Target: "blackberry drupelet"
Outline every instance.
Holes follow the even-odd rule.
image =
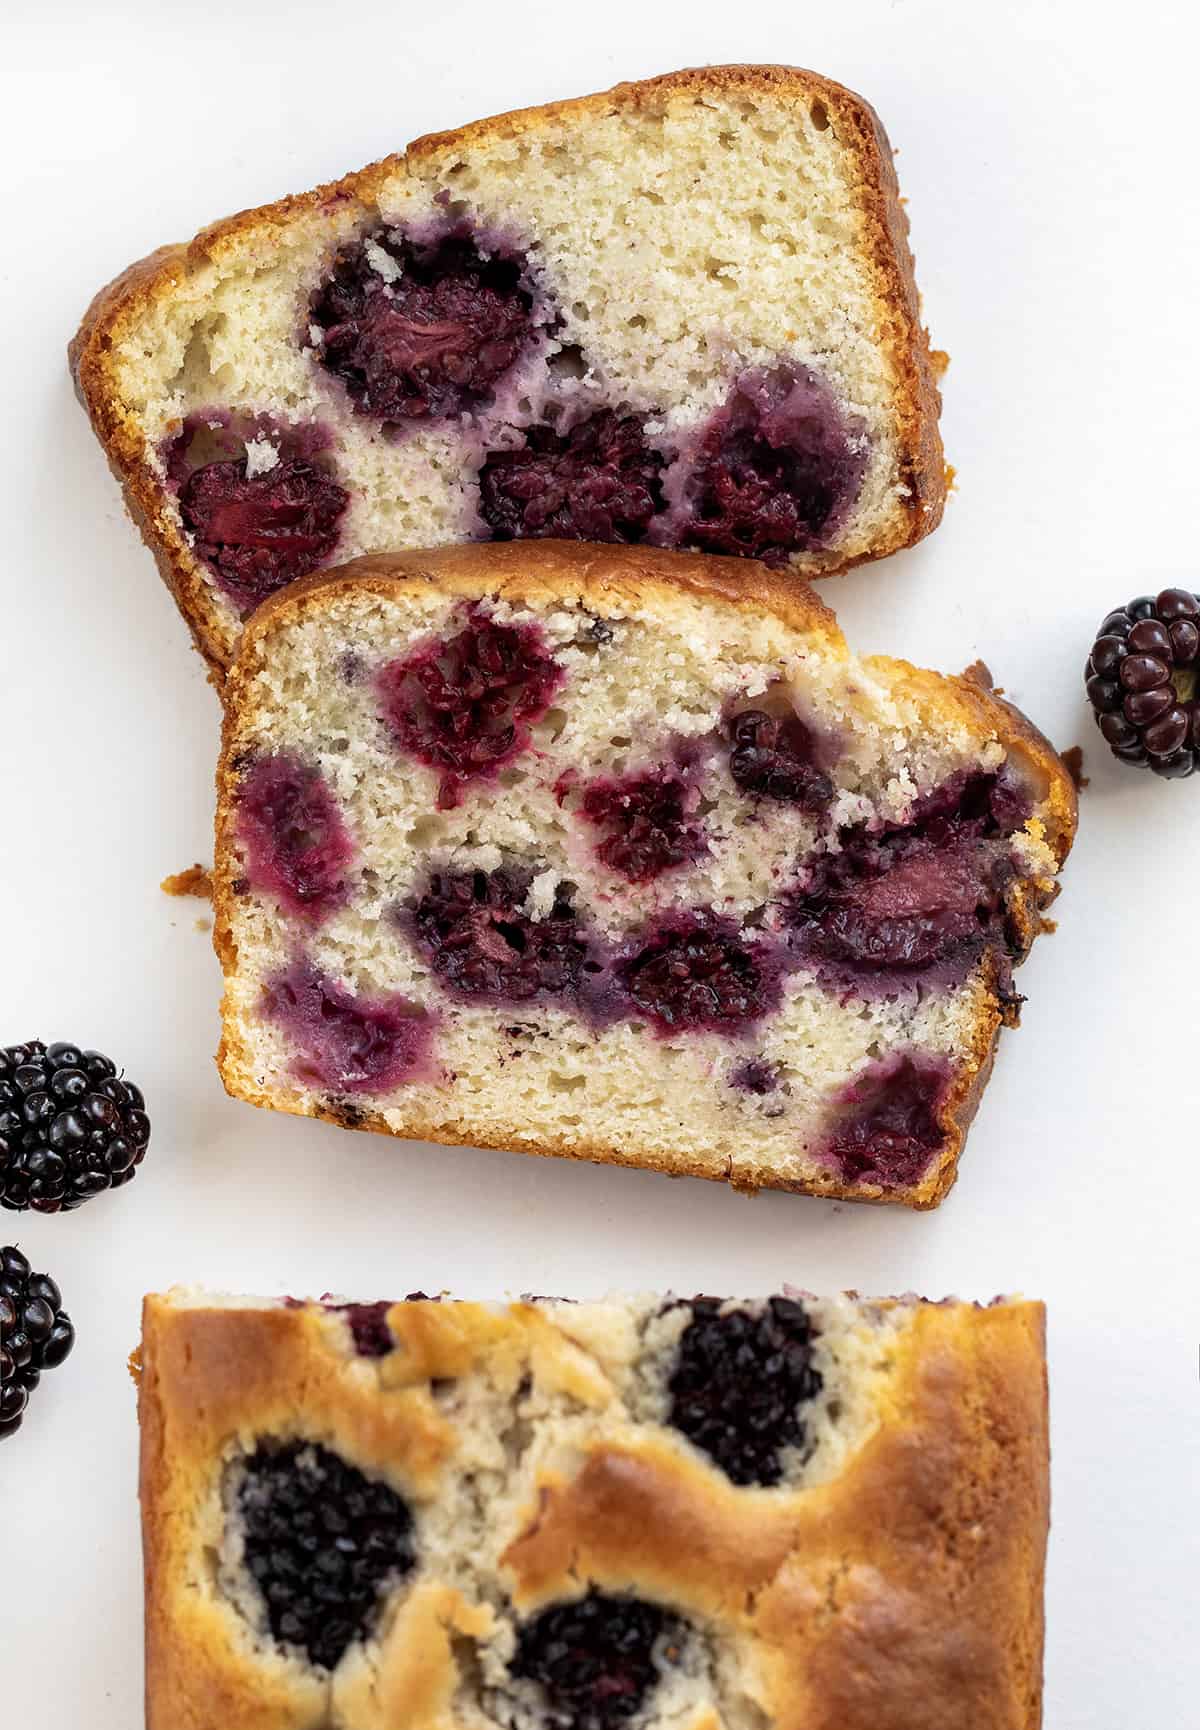
[[[746,793],[797,806],[815,815],[821,815],[831,803],[835,787],[830,777],[817,765],[817,742],[812,731],[794,713],[778,716],[754,708],[730,716],[726,724],[730,745],[729,768],[734,781]]]
[[[636,542],[643,538],[662,501],[660,480],[664,458],[647,443],[641,423],[634,417],[605,410],[559,434],[551,426],[530,426],[522,448],[489,452],[479,475],[481,513],[496,540],[550,537],[605,542]]]
[[[142,1093],[134,1084],[118,1076],[114,1063],[102,1054],[64,1043],[29,1042],[0,1050],[0,1207],[49,1213],[73,1210],[95,1195],[130,1182],[145,1155],[151,1134]]]
[[[383,1481],[373,1480],[320,1444],[298,1441],[282,1444],[263,1440],[247,1460],[236,1503],[244,1529],[244,1565],[262,1593],[271,1632],[279,1643],[301,1648],[314,1664],[332,1671],[352,1642],[370,1633],[383,1591],[410,1572],[415,1560],[411,1513],[403,1499]]]
[[[545,1609],[520,1629],[510,1669],[512,1676],[537,1682],[544,1691],[550,1722],[559,1730],[609,1730],[628,1721],[642,1707],[661,1674],[661,1661],[671,1657],[670,1641],[677,1624],[660,1606],[629,1596],[604,1594],[593,1589],[584,1598]]]
[[[61,1295],[55,1282],[46,1275],[32,1272],[28,1259],[15,1246],[0,1247],[0,1440],[20,1429],[30,1395],[37,1388],[42,1372],[60,1365],[70,1353],[76,1336],[71,1322],[62,1308]]]
[[[1155,596],[1141,596],[1107,615],[1100,626],[1085,668],[1086,691],[1103,736],[1118,760],[1147,768],[1166,779],[1190,776],[1200,760],[1200,706],[1197,683],[1200,666],[1200,596],[1183,589],[1169,587]]]
[[[822,1390],[822,1377],[812,1364],[813,1326],[802,1304],[787,1297],[771,1297],[758,1313],[743,1309],[724,1310],[720,1299],[699,1296],[691,1301],[692,1317],[680,1339],[676,1366],[667,1387],[672,1400],[667,1420],[717,1463],[735,1484],[769,1486],[779,1482],[783,1473],[782,1450],[803,1448],[807,1431],[800,1409]]]

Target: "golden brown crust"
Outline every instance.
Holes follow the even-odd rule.
[[[1043,1308],[1035,1304],[880,1304],[897,1326],[888,1336],[886,1375],[872,1388],[865,1425],[836,1474],[796,1488],[740,1489],[670,1430],[625,1419],[609,1375],[553,1314],[525,1302],[503,1311],[458,1304],[398,1304],[388,1314],[400,1349],[381,1360],[354,1360],[342,1322],[315,1307],[278,1309],[183,1306],[168,1297],[147,1299],[143,1329],[142,1490],[146,1559],[148,1730],[300,1730],[325,1724],[325,1687],[274,1648],[256,1652],[210,1579],[195,1589],[202,1549],[221,1540],[207,1513],[224,1458],[264,1434],[322,1440],[420,1503],[441,1496],[455,1471],[456,1434],[439,1435],[438,1474],[416,1483],[409,1462],[428,1455],[432,1381],[482,1374],[506,1403],[528,1382],[581,1401],[595,1421],[568,1446],[543,1452],[518,1500],[494,1504],[501,1579],[519,1615],[578,1592],[582,1583],[646,1596],[707,1621],[729,1642],[772,1730],[1040,1730],[1041,1718],[1042,1578],[1048,1519],[1048,1447]],[[452,1730],[459,1665],[448,1632],[486,1639],[495,1612],[441,1581],[428,1563],[386,1631],[375,1674],[359,1670],[335,1679],[338,1719],[358,1730]]]
[[[218,805],[214,879],[214,944],[227,978],[237,973],[232,865],[239,741],[247,695],[263,666],[273,633],[344,594],[361,591],[385,595],[422,583],[470,600],[492,595],[514,603],[582,600],[597,613],[657,598],[668,603],[680,593],[778,619],[796,632],[819,639],[824,653],[847,653],[836,619],[809,588],[756,563],[639,547],[607,547],[546,541],[449,547],[432,551],[368,555],[336,570],[315,573],[267,600],[249,622],[228,684],[222,753],[217,776]],[[525,1125],[515,1123],[488,1131],[449,1110],[436,1117],[411,1105],[402,1132],[405,1138],[452,1145],[465,1144],[650,1169],[729,1182],[752,1192],[761,1186],[854,1201],[896,1201],[922,1211],[940,1205],[957,1177],[960,1154],[992,1068],[1000,1026],[1015,1023],[1017,1008],[998,959],[987,962],[970,1052],[955,1074],[937,1115],[944,1134],[943,1151],[919,1184],[898,1197],[881,1187],[841,1181],[833,1172],[799,1183],[762,1174],[748,1182],[733,1175],[731,1159],[673,1159],[668,1167],[652,1155],[632,1155],[597,1135],[569,1142],[531,1142]],[[1041,834],[1060,865],[1073,840],[1078,802],[1071,777],[1049,743],[1016,708],[967,677],[951,678],[876,657],[866,664],[899,677],[903,691],[919,695],[929,712],[964,722],[980,737],[995,737],[1019,763],[1038,807]],[[227,994],[217,1064],[228,1092],[254,1105],[323,1119],[342,1127],[397,1135],[381,1114],[303,1093],[268,1092],[258,1085]],[[1054,878],[1030,877],[1016,887],[1009,918],[1024,950],[1043,927],[1041,912],[1058,891]]]
[[[122,402],[111,351],[156,302],[168,299],[182,280],[222,255],[247,234],[270,232],[326,209],[371,208],[383,183],[398,174],[431,167],[448,155],[490,138],[512,136],[564,120],[575,123],[605,113],[702,100],[706,94],[768,96],[806,106],[820,105],[851,145],[858,171],[853,190],[861,211],[881,344],[889,358],[895,381],[900,470],[908,495],[898,508],[896,527],[868,553],[829,560],[819,574],[832,575],[915,543],[938,526],[946,497],[946,474],[938,425],[940,403],[927,332],[921,324],[908,230],[887,138],[877,114],[863,98],[814,72],[782,66],[731,65],[691,69],[614,87],[606,92],[505,114],[416,140],[403,155],[391,155],[339,180],[221,220],[187,243],[164,246],[128,268],[95,295],[67,352],[76,390],[124,493],[126,505],[187,621],[218,689],[236,648],[237,633],[214,604],[210,586],[148,466],[146,443],[137,422]]]

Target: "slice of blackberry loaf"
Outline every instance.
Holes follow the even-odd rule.
[[[776,1296],[758,1302],[642,1297],[578,1303],[533,1298],[506,1308],[423,1299],[373,1304],[225,1299],[177,1291],[146,1300],[140,1358],[141,1484],[146,1573],[147,1730],[737,1730],[1037,1730],[1041,1723],[1042,1589],[1048,1513],[1048,1453],[1042,1305]]]
[[[588,1158],[835,1196],[934,1206],[950,1186],[1001,1022],[1016,1020],[1010,968],[1032,941],[1074,831],[1075,791],[1062,761],[1017,712],[973,683],[850,654],[828,610],[760,565],[659,551],[544,543],[372,556],[289,588],[255,614],[228,684],[215,859],[216,942],[226,975],[221,1071],[229,1092],[258,1104],[405,1136]]]
[[[438,134],[337,183],[231,219],[135,265],[97,296],[71,349],[78,388],[137,520],[203,651],[219,674],[231,658],[245,614],[287,580],[369,551],[476,540],[549,537],[660,544],[757,557],[817,576],[908,546],[939,522],[945,488],[935,387],[889,147],[875,114],[861,98],[807,71],[753,65],[688,71]]]

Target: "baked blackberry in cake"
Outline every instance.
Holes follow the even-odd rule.
[[[403,1136],[590,1158],[841,1197],[934,1206],[948,1190],[1001,1024],[1017,1019],[1011,972],[1036,934],[1074,831],[1075,790],[1062,761],[1016,711],[973,683],[850,654],[831,615],[809,594],[761,565],[650,549],[530,542],[370,558],[289,589],[255,615],[228,683],[215,867],[215,937],[226,975],[221,1069],[228,1091],[255,1103]]]
[[[506,1307],[416,1299],[390,1305],[218,1298],[180,1291],[146,1300],[140,1363],[148,1730],[379,1730],[398,1725],[471,1725],[483,1730],[689,1730],[740,1722],[830,1730],[1037,1730],[1041,1722],[1042,1578],[1047,1525],[1048,1459],[1042,1306],[829,1298],[791,1292],[753,1301],[645,1296],[576,1303],[534,1298]],[[367,1352],[356,1319],[371,1315]]]
[[[860,97],[812,73],[772,65],[691,70],[431,136],[339,183],[233,218],[135,265],[97,296],[71,348],[76,383],[132,511],[213,670],[224,673],[247,613],[288,580],[367,552],[484,539],[554,538],[651,543],[757,558],[806,575],[823,575],[910,545],[938,524],[946,494],[934,366],[919,309],[891,149],[874,112]]]

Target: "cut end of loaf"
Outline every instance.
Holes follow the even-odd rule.
[[[549,544],[371,560],[279,598],[255,620],[230,686],[218,837],[218,947],[227,970],[222,1071],[229,1090],[254,1102],[408,1136],[598,1159],[820,1194],[933,1206],[947,1191],[1001,1022],[1016,1020],[1010,970],[1036,935],[1073,827],[1073,791],[1060,761],[1017,716],[975,686],[849,655],[827,613],[723,596],[728,561]]]
[[[295,576],[374,550],[509,537],[655,543],[763,558],[797,574],[822,575],[909,545],[937,524],[945,492],[934,383],[887,143],[862,99],[807,72],[750,66],[680,74],[442,134],[339,184],[230,221],[130,272],[92,307],[73,354],[82,393],[147,536],[209,659],[223,668],[253,605]]]

